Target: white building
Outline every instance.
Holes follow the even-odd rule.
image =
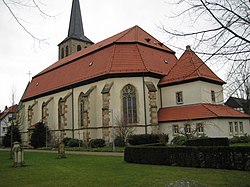
[[[3,138],[6,134],[9,126],[11,126],[12,120],[12,118],[16,111],[17,107],[17,105],[12,105],[14,106],[8,107],[6,106],[3,112],[0,113],[0,143],[1,145],[2,141]]]

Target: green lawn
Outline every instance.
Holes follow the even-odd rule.
[[[16,168],[11,167],[12,162],[9,158],[9,152],[5,151],[0,151],[0,186],[7,187],[23,186],[28,187],[44,186],[48,187],[59,186],[57,187],[68,186],[96,186],[100,187],[111,186],[122,186],[126,187],[137,186],[159,186],[163,187],[172,182],[182,179],[191,179],[210,186],[216,186],[220,187],[225,186],[229,187],[240,186],[250,186],[250,172],[225,170],[203,169],[177,167],[161,166],[147,165],[129,164],[123,161],[123,157],[97,156],[75,155],[67,154],[67,159],[57,159],[57,154],[53,153],[36,153],[26,152],[25,155],[26,167]]]

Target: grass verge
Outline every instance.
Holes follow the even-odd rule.
[[[119,186],[129,187],[134,186],[165,186],[170,183],[182,179],[187,179],[194,180],[207,185],[216,187],[231,186],[240,186],[245,187],[250,186],[250,172],[225,170],[204,169],[162,166],[148,165],[130,164],[123,161],[123,157],[100,156],[80,155],[67,154],[67,159],[58,159],[56,153],[36,153],[26,152],[25,157],[26,167],[16,168],[11,167],[12,162],[9,158],[9,152],[5,151],[0,151],[0,186],[9,187],[22,186],[29,187],[56,186],[60,187],[69,186],[88,186],[92,187]]]

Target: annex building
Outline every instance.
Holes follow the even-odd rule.
[[[223,104],[223,90],[222,85],[226,83],[218,77],[192,50],[189,45],[179,59],[175,56],[175,52],[138,26],[130,28],[95,44],[84,35],[79,0],[73,0],[68,35],[59,45],[59,50],[58,54],[59,60],[33,77],[22,98],[22,132],[24,144],[28,144],[32,127],[39,122],[43,122],[52,131],[59,136],[62,131],[64,137],[73,137],[87,142],[91,139],[102,138],[107,142],[113,141],[113,132],[117,127],[117,121],[122,120],[125,125],[134,128],[134,133],[164,133],[169,135],[170,139],[179,134],[184,126],[188,134],[195,128],[199,134],[205,134],[210,137],[230,137],[238,135],[250,134],[249,115],[237,111]]]

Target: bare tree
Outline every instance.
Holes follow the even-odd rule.
[[[249,72],[249,65],[248,70],[243,72],[246,74],[238,76],[238,72],[242,72],[241,70],[246,68],[247,64],[250,59],[250,2],[246,0],[180,0],[178,2],[174,1],[175,2],[170,4],[175,6],[175,15],[169,18],[182,19],[184,24],[189,23],[189,31],[185,32],[175,29],[171,30],[164,26],[160,27],[169,35],[170,40],[183,39],[187,39],[192,42],[194,51],[202,56],[205,62],[212,62],[220,68],[229,68],[227,81],[230,83],[226,86],[226,90],[232,95],[238,93],[238,90],[245,90],[245,83],[249,82],[250,77]],[[173,44],[176,49],[180,49],[180,47]],[[177,13],[176,13],[179,7],[181,10]],[[233,87],[235,89],[227,89]],[[249,92],[244,94],[248,94],[249,98]],[[237,84],[232,84],[237,82]]]
[[[132,126],[127,124],[122,118],[116,117],[115,122],[115,131],[114,133],[115,137],[120,137],[124,142],[125,144],[127,141],[127,139],[129,135],[132,135],[135,130],[135,127]]]
[[[48,14],[44,11],[41,9],[42,2],[38,0],[28,0],[24,1],[18,0],[2,0],[3,3],[10,13],[15,20],[18,25],[30,36],[36,41],[40,43],[46,43],[46,40],[38,37],[29,30],[25,24],[26,21],[19,17],[16,11],[14,11],[19,9],[17,8],[32,8],[40,14],[40,16],[47,18],[50,18],[55,17]]]

